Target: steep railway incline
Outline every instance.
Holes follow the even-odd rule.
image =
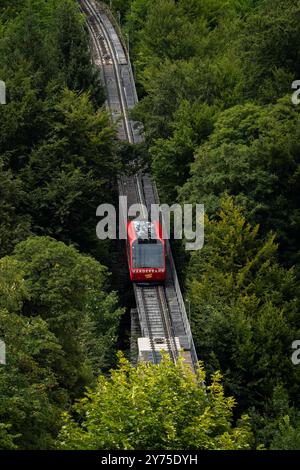
[[[166,350],[175,363],[180,353],[192,367],[197,361],[197,357],[189,323],[177,276],[169,242],[167,240],[167,278],[164,286],[141,286],[134,283],[134,289],[141,333],[142,337],[138,339],[139,357],[157,363],[160,359],[159,350]],[[114,25],[114,21],[105,5],[95,0],[79,0],[80,6],[87,19],[87,25],[91,40],[93,61],[98,68],[107,91],[107,107],[111,114],[113,121],[118,123],[118,138],[133,144],[139,143],[143,140],[140,125],[130,119],[129,112],[138,101],[130,60]],[[119,194],[128,198],[128,206],[138,203],[142,203],[149,209],[152,204],[159,203],[156,187],[149,174],[141,172],[133,176],[119,176]],[[127,214],[122,215],[127,218]]]

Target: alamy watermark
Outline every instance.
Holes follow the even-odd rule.
[[[142,204],[135,204],[128,207],[128,201],[126,196],[119,196],[118,219],[116,208],[110,204],[103,204],[98,207],[96,215],[102,219],[98,224],[96,229],[97,237],[101,240],[109,239],[114,240],[118,239],[123,240],[127,240],[127,220],[146,220],[153,222],[160,220],[163,228],[163,238],[168,239],[172,238],[176,240],[184,239],[186,243],[184,248],[188,251],[200,250],[204,244],[204,204],[198,204],[194,205],[190,204],[179,205],[181,204],[174,204],[170,206],[166,204],[152,204],[149,212],[147,207]]]
[[[295,90],[296,90],[292,95],[292,103],[295,105],[299,105],[300,103],[300,80],[295,80],[292,84],[292,89]]]
[[[292,355],[291,360],[294,365],[300,365],[300,340],[295,340],[292,344],[292,348],[294,351]],[[295,80],[292,84],[291,89],[295,90],[291,98],[293,104],[295,105],[299,105],[300,103],[300,80]]]
[[[0,105],[5,105],[6,103],[6,85],[4,81],[0,80]],[[3,342],[0,338],[0,365],[5,365],[6,363],[6,347],[4,341]]]
[[[299,365],[300,363],[300,340],[295,340],[292,344],[292,348],[294,351],[291,359],[293,364],[295,365]]]
[[[5,105],[6,103],[6,85],[4,81],[0,80],[0,105]]]
[[[4,341],[0,340],[0,365],[5,365],[6,363],[6,347]]]

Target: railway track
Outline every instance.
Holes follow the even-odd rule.
[[[87,17],[87,25],[91,38],[94,63],[99,67],[102,79],[107,91],[107,106],[111,114],[113,121],[118,123],[118,138],[133,144],[142,141],[142,136],[136,123],[130,120],[129,111],[137,103],[137,97],[130,62],[110,20],[103,9],[95,0],[79,0],[81,10]],[[179,353],[178,342],[184,351],[185,360],[193,366],[196,362],[197,358],[183,301],[169,244],[167,241],[168,252],[167,263],[167,281],[165,286],[143,286],[134,284],[135,297],[143,336],[149,338],[153,363],[159,362],[159,354],[160,346],[163,342],[173,362],[177,360]],[[127,196],[129,205],[138,203],[146,206],[149,212],[151,205],[159,202],[157,192],[149,174],[141,172],[133,176],[124,176],[119,178],[119,194]],[[142,217],[147,218],[147,214],[142,214]],[[127,218],[127,213],[122,216]]]

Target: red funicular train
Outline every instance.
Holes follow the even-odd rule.
[[[162,227],[159,221],[152,222],[134,220],[127,223],[127,255],[129,267],[130,277],[133,282],[142,283],[161,283],[165,281],[166,275],[166,247],[163,235]]]

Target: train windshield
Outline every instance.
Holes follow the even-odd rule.
[[[133,260],[133,268],[164,268],[164,249],[162,244],[159,240],[155,243],[138,243],[138,241],[135,241],[132,246]]]

